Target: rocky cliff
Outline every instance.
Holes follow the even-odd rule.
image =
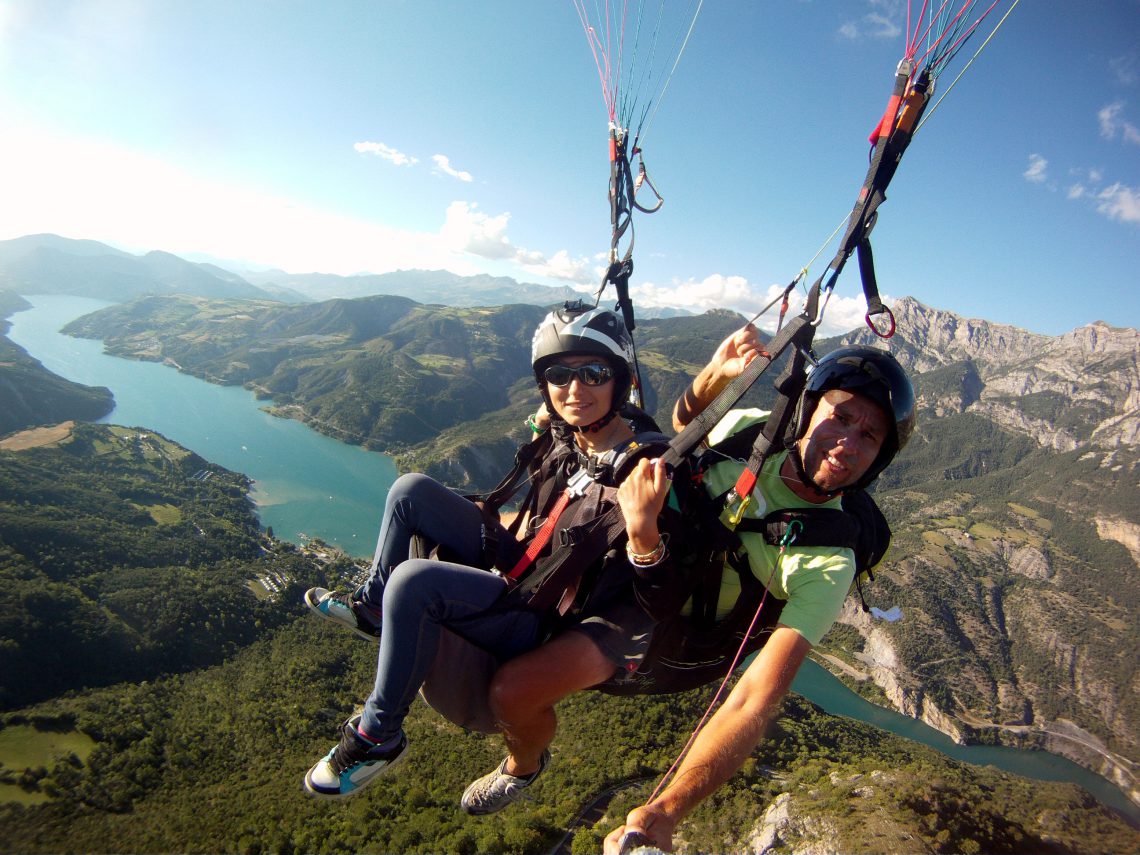
[[[921,719],[959,741],[997,741],[1052,750],[1106,776],[1139,801],[1140,712],[1134,700],[1140,683],[1137,578],[1140,562],[1140,332],[1096,322],[1054,338],[926,307],[907,297],[894,306],[899,332],[887,345],[916,376],[920,423],[916,438],[884,478],[877,495],[895,530],[895,545],[871,590],[905,609],[898,626],[875,622],[850,603],[841,620],[861,636],[861,649],[846,651],[846,660],[881,688],[896,710]],[[863,330],[828,343],[883,344]]]

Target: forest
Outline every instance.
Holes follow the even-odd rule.
[[[554,762],[531,799],[494,818],[468,818],[457,805],[463,786],[502,759],[499,738],[464,733],[418,702],[408,723],[412,755],[400,770],[345,805],[315,802],[301,792],[302,773],[334,742],[339,723],[359,704],[371,683],[376,648],[307,616],[299,595],[309,584],[348,584],[362,569],[316,545],[303,551],[259,532],[242,477],[207,463],[157,435],[109,426],[83,425],[59,446],[0,453],[6,615],[26,616],[0,625],[5,666],[23,669],[3,679],[9,691],[0,714],[0,852],[544,852],[571,829],[574,853],[597,852],[601,838],[669,765],[708,700],[707,690],[667,697],[622,699],[585,692],[561,704]],[[796,822],[782,834],[851,851],[1066,852],[1136,850],[1140,834],[1074,786],[1036,782],[965,765],[869,727],[827,715],[794,696],[776,727],[737,776],[683,825],[683,851],[733,851],[746,846],[770,803],[791,804]],[[583,805],[614,786],[622,787],[598,821],[570,829]],[[271,572],[281,583],[275,593],[258,581]],[[69,684],[56,672],[70,658]]]

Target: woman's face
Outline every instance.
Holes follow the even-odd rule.
[[[598,386],[587,385],[575,374],[565,386],[557,386],[545,380],[547,393],[557,415],[572,427],[585,427],[608,415],[611,410],[615,384],[612,378]],[[552,364],[576,368],[591,364],[610,366],[608,362],[601,357],[586,355],[564,355],[555,359]]]

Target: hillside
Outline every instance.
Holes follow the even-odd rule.
[[[10,324],[4,319],[13,312],[28,308],[28,303],[14,294],[0,291],[0,436],[35,425],[53,424],[69,419],[96,420],[110,412],[113,406],[113,397],[107,388],[94,388],[71,382],[48,371],[44,366],[5,336]]]
[[[304,553],[256,534],[241,479],[154,435],[112,426],[85,426],[57,445],[0,454],[0,519],[6,599],[0,638],[6,652],[3,686],[27,685],[22,699],[8,694],[0,727],[0,852],[377,852],[544,853],[570,828],[576,851],[598,851],[600,838],[670,763],[707,699],[706,691],[671,697],[622,699],[584,692],[562,704],[553,764],[529,800],[496,817],[470,818],[457,805],[463,786],[502,758],[499,739],[463,733],[418,702],[407,724],[412,754],[401,769],[353,801],[334,807],[304,796],[299,782],[306,768],[327,749],[341,720],[371,684],[376,648],[307,616],[298,596],[306,586],[349,578],[359,570],[315,548]],[[680,828],[684,851],[738,851],[761,840],[797,849],[820,845],[845,851],[1064,852],[1136,850],[1140,835],[1072,785],[1040,783],[961,764],[872,728],[829,716],[793,696],[778,726],[737,777]],[[572,826],[580,808],[613,785],[627,785],[595,822]]]
[[[909,619],[894,625],[873,625],[852,613],[832,652],[860,668],[881,699],[961,739],[1040,745],[1068,755],[1137,794],[1140,724],[1131,698],[1136,678],[1138,613],[1133,579],[1140,556],[1140,502],[1136,494],[1139,333],[1098,323],[1055,338],[959,317],[905,299],[896,306],[900,330],[889,346],[915,373],[920,405],[919,433],[877,489],[896,532],[895,546],[870,597],[875,604],[901,604]],[[104,337],[109,349],[124,356],[167,359],[207,379],[243,383],[273,397],[277,409],[337,437],[398,453],[402,469],[419,469],[460,487],[488,487],[506,467],[535,399],[527,364],[529,335],[542,310],[525,306],[473,309],[425,306],[390,296],[292,307],[155,298],[105,310],[74,323],[73,332]],[[698,317],[643,321],[637,329],[648,407],[666,425],[670,405],[716,342],[742,321],[734,313],[716,312]],[[869,334],[862,332],[818,343],[818,353]]]
[[[80,424],[48,444],[8,451],[9,441],[0,448],[0,648],[0,709],[10,709],[86,687],[149,679],[215,664],[256,638],[263,629],[280,623],[281,615],[255,598],[246,584],[292,562],[288,554],[272,555],[247,496],[249,482],[144,429]]]

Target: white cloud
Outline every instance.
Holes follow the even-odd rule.
[[[1023,173],[1023,177],[1028,181],[1035,183],[1043,183],[1047,180],[1047,176],[1046,172],[1048,163],[1047,159],[1038,154],[1032,153],[1029,157],[1029,164],[1027,168]]]
[[[180,254],[195,252],[298,272],[317,271],[333,273],[384,272],[402,268],[445,269],[472,274],[480,271],[469,257],[455,253],[439,232],[416,232],[305,205],[293,199],[254,188],[222,184],[146,155],[93,140],[67,139],[34,132],[0,131],[0,187],[4,188],[5,204],[0,207],[0,239],[43,232],[93,239],[135,249],[160,249]]]
[[[418,159],[382,143],[370,141],[354,143],[354,148],[358,153],[375,155],[397,166],[410,166],[418,163]]]
[[[473,182],[473,177],[469,172],[456,170],[451,165],[448,157],[441,154],[436,154],[431,157],[436,165],[435,171],[452,177],[464,182]]]
[[[509,212],[491,216],[477,210],[477,204],[456,200],[449,205],[441,232],[441,236],[447,245],[454,250],[469,253],[486,259],[504,259],[516,257],[517,251],[506,236],[506,230],[510,217]]]
[[[1096,195],[1097,203],[1096,210],[1111,219],[1129,223],[1140,223],[1140,187],[1129,187],[1118,182],[1101,191]]]
[[[1084,197],[1087,191],[1084,185],[1078,183],[1070,186],[1067,192],[1067,198],[1071,200],[1078,199]]]
[[[561,250],[548,258],[544,253],[514,246],[506,233],[511,214],[505,213],[492,216],[478,210],[476,204],[464,201],[455,201],[449,205],[440,235],[446,246],[453,251],[470,254],[484,259],[511,261],[532,275],[557,279],[580,284],[589,284],[598,277],[587,259],[572,259],[567,251]]]
[[[892,39],[901,35],[903,31],[901,23],[904,6],[897,0],[869,0],[870,11],[863,15],[859,22],[849,20],[840,26],[838,32],[841,37],[848,40],[855,40],[863,36],[878,39]]]
[[[869,24],[871,30],[870,35],[875,38],[895,38],[902,34],[902,29],[897,22],[883,15],[872,13],[865,16],[864,20]]]
[[[539,253],[520,252],[516,259],[520,265],[531,274],[560,280],[577,284],[594,284],[601,281],[601,274],[596,272],[588,259],[582,258],[575,259],[565,250],[559,250],[548,258]]]
[[[1132,86],[1138,81],[1137,67],[1137,54],[1126,54],[1109,60],[1109,66],[1118,82],[1126,86]]]
[[[1097,114],[1102,138],[1114,140],[1119,132],[1123,142],[1135,145],[1140,145],[1140,128],[1123,118],[1124,102],[1117,101],[1103,107]]]
[[[636,305],[651,307],[674,306],[700,313],[717,308],[730,308],[750,318],[780,296],[785,286],[774,284],[765,288],[750,283],[744,276],[713,274],[702,279],[677,282],[665,286],[648,283],[633,284],[630,289]],[[864,296],[842,297],[834,293],[827,306],[820,332],[824,336],[844,333],[863,325],[866,306]],[[778,318],[779,309],[778,305],[755,322],[759,327],[769,333],[774,332]],[[803,294],[797,290],[790,301],[789,316],[796,314],[803,308]],[[884,295],[884,301],[889,303],[890,299]]]

